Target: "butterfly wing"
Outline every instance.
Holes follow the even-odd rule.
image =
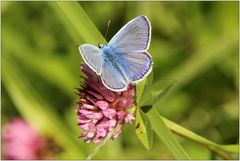
[[[146,16],[139,16],[130,21],[117,32],[114,37],[110,40],[109,45],[110,46],[113,48],[120,50],[120,52],[127,53],[125,52],[140,51],[147,50],[149,47],[151,36],[151,26],[149,21]]]
[[[151,26],[146,16],[139,16],[129,22],[117,32],[117,34],[110,40],[109,45],[110,48],[117,53],[118,57],[117,62],[129,80],[134,82],[140,80],[145,76],[147,76],[150,72],[152,68],[152,59],[151,57],[146,51],[149,47],[151,36]]]
[[[105,61],[102,68],[101,78],[104,85],[109,89],[116,92],[125,90],[127,86],[127,84],[120,72],[111,62],[107,61]]]
[[[141,51],[143,52],[136,52],[122,53],[118,62],[128,79],[133,82],[137,81],[142,79],[150,73],[152,69],[152,61],[151,56],[145,51]]]
[[[103,60],[100,50],[96,47],[92,45],[88,44],[84,44],[79,46],[79,50],[86,64],[99,75],[100,75],[102,71],[103,61]]]

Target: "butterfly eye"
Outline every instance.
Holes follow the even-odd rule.
[[[100,43],[99,42],[98,46],[100,50],[104,45]]]

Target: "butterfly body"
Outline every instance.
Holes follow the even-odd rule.
[[[113,50],[113,49],[108,46],[104,46],[104,47],[100,49],[100,51],[104,59],[105,60],[113,63],[117,61],[119,58],[119,53],[118,52]]]
[[[108,88],[114,91],[122,91],[126,89],[129,83],[133,83],[137,82],[141,80],[151,72],[152,66],[152,60],[150,55],[145,51],[149,48],[151,33],[151,28],[150,24],[148,20],[145,16],[139,16],[127,23],[110,41],[108,45],[98,44],[99,48],[89,44],[80,45],[79,49],[85,62],[87,63],[90,68],[96,72],[96,74],[100,76],[104,85]]]
[[[100,48],[101,55],[102,54],[104,61],[105,62],[110,65],[117,74],[127,83],[129,82],[129,81],[126,75],[125,74],[124,69],[123,69],[121,64],[122,60],[122,57],[120,52],[115,49],[111,48],[111,47],[107,45]]]

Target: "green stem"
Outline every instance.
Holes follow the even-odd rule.
[[[103,142],[98,145],[93,151],[86,159],[87,160],[91,160],[95,155],[101,148],[101,147],[107,143],[113,136],[114,132],[117,132],[115,131],[120,130],[118,129],[122,127],[122,125],[119,126],[117,126],[113,131],[109,133],[105,139],[104,138]]]
[[[186,129],[171,121],[167,119],[162,116],[161,117],[162,119],[165,123],[170,129],[172,131],[177,134],[189,139],[190,139],[199,143],[203,145],[211,151],[218,155],[219,156],[224,159],[235,159],[226,153],[227,152],[234,153],[238,153],[238,145],[220,145],[213,142],[194,133]]]
[[[175,133],[185,137],[202,144],[208,146],[210,146],[217,150],[221,150],[226,152],[237,153],[238,153],[238,145],[220,145],[213,142],[203,137],[198,135],[191,131],[182,127],[175,123],[162,116],[161,117],[162,119],[169,128]]]

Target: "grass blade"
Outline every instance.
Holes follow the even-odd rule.
[[[147,112],[147,115],[151,123],[153,129],[158,136],[162,141],[167,148],[173,155],[176,159],[183,159],[187,160],[191,159],[187,153],[176,139],[169,129],[165,124],[157,110],[153,107]]]
[[[35,50],[29,46],[25,39],[21,38],[25,35],[22,35],[13,30],[15,29],[3,25],[2,28],[3,32],[4,40],[2,43],[3,50],[6,49],[4,53],[6,56],[6,54],[10,54],[25,64],[29,69],[38,74],[45,79],[69,95],[73,95],[73,89],[77,84],[78,86],[78,81],[71,72],[71,70],[65,66],[66,62],[64,60],[50,53],[47,55],[52,55],[54,56],[48,57],[44,56],[41,52]],[[11,42],[15,42],[16,43],[11,43]],[[36,56],[37,54],[37,58],[36,60]]]
[[[216,148],[218,150],[222,150],[226,152],[237,153],[239,152],[239,148],[238,145],[220,145],[213,142],[203,137],[196,134],[191,131],[186,129],[175,123],[161,116],[162,119],[169,128],[174,132],[180,135],[185,137],[202,144],[204,145],[211,146],[214,148]]]
[[[100,42],[105,42],[104,38],[88,16],[87,15],[81,6],[78,2],[55,2],[64,15],[65,15],[66,19],[70,21],[73,27],[73,28],[80,37],[86,42],[90,44],[97,44]]]

